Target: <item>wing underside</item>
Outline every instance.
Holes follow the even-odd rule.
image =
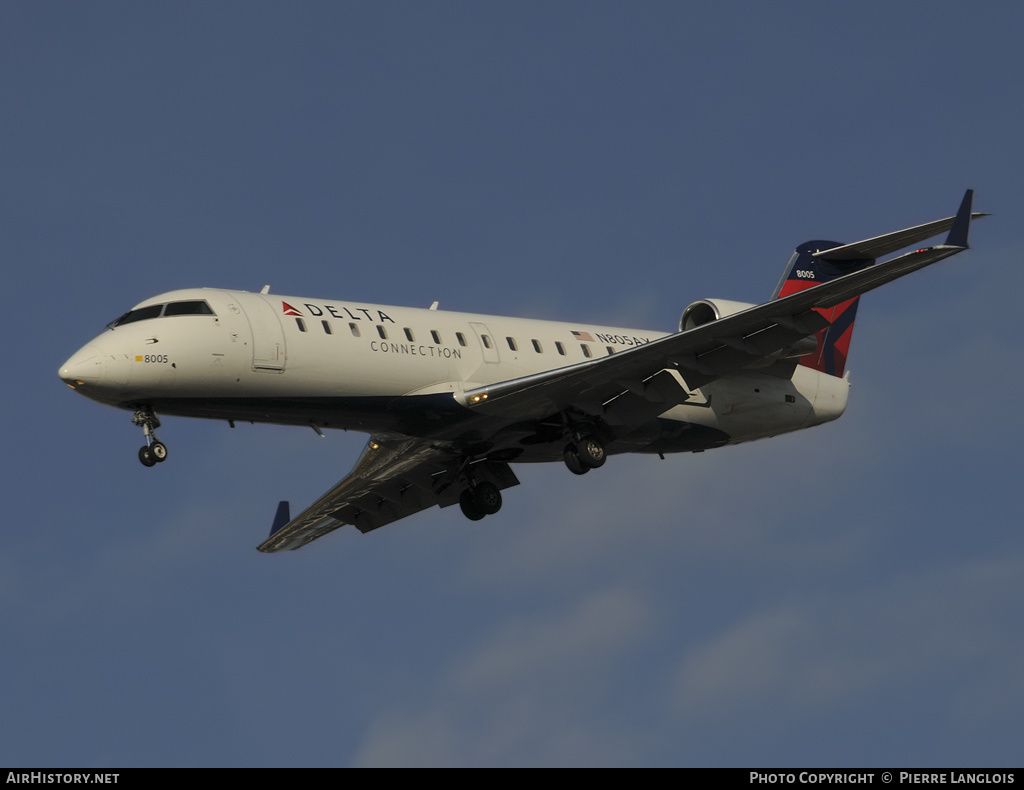
[[[444,507],[457,503],[464,486],[457,483],[461,465],[466,463],[449,450],[418,439],[372,437],[351,473],[296,518],[276,527],[269,538],[257,548],[264,552],[295,550],[345,524],[353,525],[364,533],[436,505]],[[474,479],[493,483],[499,490],[519,484],[508,463],[483,460],[471,465]]]

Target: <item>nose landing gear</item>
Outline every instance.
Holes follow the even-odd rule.
[[[166,460],[168,453],[167,447],[156,438],[155,429],[160,427],[160,421],[151,409],[140,409],[133,414],[132,419],[133,424],[142,427],[147,444],[139,449],[139,460],[145,467],[151,467],[160,462]]]

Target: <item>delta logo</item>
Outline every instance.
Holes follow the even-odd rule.
[[[338,319],[356,321],[367,320],[373,322],[382,323],[386,322],[395,323],[395,320],[378,308],[373,308],[373,313],[369,308],[359,307],[350,308],[345,306],[325,305],[321,306],[311,303],[302,303],[310,317],[316,318],[328,316]],[[304,317],[304,313],[287,302],[282,301],[282,311],[285,316]],[[362,316],[355,314],[362,312]]]

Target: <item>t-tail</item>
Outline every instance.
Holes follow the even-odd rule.
[[[949,230],[945,245],[967,248],[967,230],[971,219],[986,215],[971,212],[973,190],[967,190],[956,216],[850,244],[824,240],[811,240],[797,246],[771,298],[778,299],[875,265],[877,258]],[[816,334],[817,346],[814,351],[800,358],[800,364],[837,377],[844,376],[859,300],[857,296],[832,306],[814,309],[829,321],[830,325]]]

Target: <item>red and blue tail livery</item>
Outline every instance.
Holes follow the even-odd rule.
[[[821,257],[822,252],[842,247],[837,241],[813,240],[797,246],[773,295],[773,299],[785,297],[873,265],[876,261],[871,258],[854,258],[846,260],[831,260]],[[800,358],[800,364],[830,375],[843,377],[859,300],[857,296],[833,307],[815,310],[829,322],[829,326],[817,333],[817,346],[814,351]]]

